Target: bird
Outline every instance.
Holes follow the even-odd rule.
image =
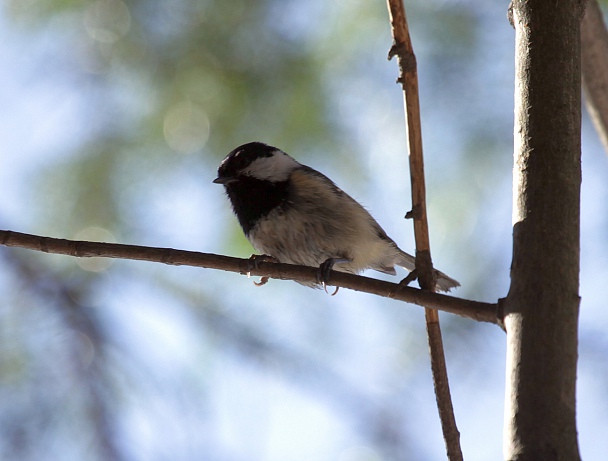
[[[367,210],[322,173],[297,161],[279,148],[260,142],[250,142],[233,149],[221,162],[214,183],[223,185],[233,210],[246,237],[257,251],[281,263],[320,267],[323,282],[332,270],[356,274],[369,269],[396,276],[395,265],[411,271],[415,270],[415,258],[399,248]],[[461,285],[457,281],[435,269],[436,291],[447,291]]]

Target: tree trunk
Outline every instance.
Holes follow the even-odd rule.
[[[575,413],[575,393],[579,296],[579,242],[581,162],[580,126],[581,122],[580,51],[580,20],[583,9],[580,1],[517,0],[512,3],[513,21],[516,32],[516,64],[514,173],[513,252],[510,291],[502,304],[508,344],[504,446],[505,458],[509,460],[579,460]]]

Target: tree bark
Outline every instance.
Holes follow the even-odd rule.
[[[318,268],[270,262],[254,262],[250,259],[244,259],[214,254],[164,248],[97,242],[78,241],[46,237],[5,230],[0,230],[0,245],[83,258],[94,257],[115,258],[154,262],[178,266],[183,265],[228,271],[265,278],[300,281],[312,284],[318,282]],[[328,285],[350,289],[402,301],[467,317],[477,321],[499,324],[497,304],[474,301],[427,291],[358,275],[333,271]]]
[[[426,202],[426,192],[423,157],[418,77],[416,58],[411,41],[403,0],[387,0],[394,43],[389,52],[389,60],[394,56],[398,57],[400,75],[396,83],[402,84],[406,119],[411,186],[412,210],[408,215],[413,218],[413,223],[416,246],[416,254],[415,269],[420,287],[425,291],[434,291],[436,283],[432,264]],[[449,384],[448,374],[438,312],[434,310],[425,308],[425,316],[434,388],[441,425],[449,461],[463,461],[463,456],[460,441],[460,435],[455,418]]]
[[[504,453],[507,460],[579,460],[575,415],[575,392],[579,298],[579,260],[581,155],[580,132],[581,128],[580,23],[583,7],[580,1],[515,0],[512,4],[513,21],[516,32],[516,88],[515,92],[513,250],[510,291],[502,303],[507,334],[507,368]]]

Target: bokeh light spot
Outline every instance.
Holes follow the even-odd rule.
[[[114,235],[106,229],[98,227],[92,226],[79,231],[74,238],[75,240],[101,242],[114,243],[116,242]],[[109,268],[113,264],[113,260],[109,258],[102,258],[94,257],[92,258],[78,258],[77,263],[82,269],[93,272],[101,272]]]
[[[87,32],[94,40],[103,43],[115,43],[127,34],[130,28],[131,22],[131,16],[128,8],[121,0],[97,0],[90,5],[84,12],[84,25]]]
[[[203,148],[207,142],[210,132],[210,124],[209,119],[205,111],[200,106],[188,101],[178,103],[169,109],[165,117],[164,124],[164,134],[167,144],[175,151],[186,154],[195,152]]]

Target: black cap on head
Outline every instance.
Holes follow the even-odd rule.
[[[232,150],[222,162],[218,169],[218,178],[213,182],[220,183],[224,183],[231,178],[234,178],[238,172],[243,170],[258,158],[266,157],[270,157],[279,149],[260,142],[251,142],[242,145]]]

